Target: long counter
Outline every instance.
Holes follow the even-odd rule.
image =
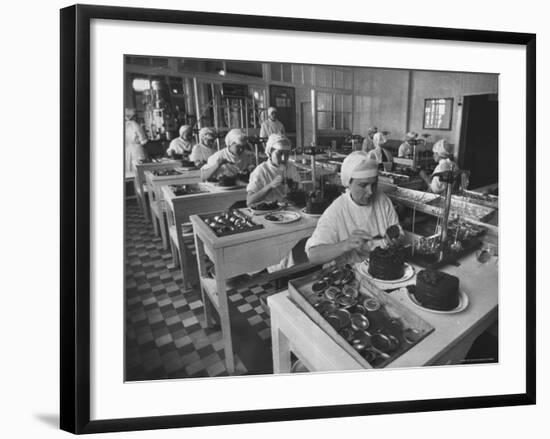
[[[437,313],[422,309],[412,303],[404,288],[390,293],[392,297],[436,329],[426,337],[387,366],[393,368],[453,364],[460,364],[477,337],[497,320],[498,312],[498,258],[492,257],[486,264],[480,264],[472,253],[460,260],[460,266],[448,266],[441,270],[460,278],[460,290],[465,292],[468,298],[468,306],[460,313]],[[363,367],[290,299],[288,292],[284,291],[268,298],[271,315],[271,323],[274,373],[290,373],[290,352],[294,353],[310,371],[332,371],[362,369]],[[420,267],[414,267],[417,273]]]

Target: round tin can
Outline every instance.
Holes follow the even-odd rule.
[[[371,296],[369,296],[364,299],[363,304],[366,310],[371,312],[379,310],[381,305],[378,300]]]
[[[320,280],[318,281],[313,283],[312,288],[312,289],[314,293],[318,293],[324,291],[328,286],[327,282],[323,281],[325,280]]]

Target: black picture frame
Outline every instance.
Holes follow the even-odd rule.
[[[60,356],[60,424],[62,429],[74,433],[90,433],[291,420],[412,412],[535,404],[536,399],[536,317],[535,313],[536,269],[536,221],[535,216],[536,184],[535,159],[536,127],[536,38],[534,34],[351,22],[151,9],[76,5],[60,10],[60,60],[61,202],[61,221]],[[521,45],[526,48],[526,143],[530,149],[527,163],[526,228],[526,322],[525,393],[489,396],[308,407],[216,413],[187,414],[137,418],[90,420],[90,409],[90,220],[90,22],[95,19],[188,24],[343,34]]]

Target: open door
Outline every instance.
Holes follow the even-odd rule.
[[[474,189],[485,186],[498,183],[498,160],[499,156],[498,139],[498,94],[484,94],[482,95],[464,96],[460,140],[460,148],[458,162],[459,168],[471,171],[469,189]]]

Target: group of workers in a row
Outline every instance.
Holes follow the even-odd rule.
[[[356,151],[347,156],[341,166],[341,180],[346,191],[329,206],[320,218],[313,234],[307,241],[305,250],[312,263],[324,263],[337,259],[343,262],[355,262],[363,259],[367,253],[377,246],[387,244],[386,230],[393,225],[398,225],[398,217],[390,200],[377,186],[380,164],[391,161],[391,155],[382,146],[386,140],[383,133],[375,132],[372,137],[373,147],[365,151]],[[236,175],[246,170],[252,170],[247,188],[247,206],[261,202],[282,201],[286,198],[286,188],[283,179],[291,149],[291,142],[281,131],[268,133],[265,152],[268,159],[254,168],[255,162],[253,155],[247,150],[247,136],[242,129],[232,129],[225,136],[225,148],[215,152],[214,145],[216,134],[212,128],[202,128],[199,132],[199,143],[193,144],[192,126],[185,125],[180,128],[180,136],[172,141],[168,149],[168,154],[181,154],[190,158],[201,170],[201,180],[205,180],[222,175]],[[433,157],[437,164],[434,174],[453,169],[454,163],[446,141],[440,140],[433,145]],[[435,176],[429,176],[422,171],[421,176],[433,192],[441,193],[446,186]],[[286,268],[293,263],[290,255],[272,269]],[[127,135],[129,127],[127,122]]]

